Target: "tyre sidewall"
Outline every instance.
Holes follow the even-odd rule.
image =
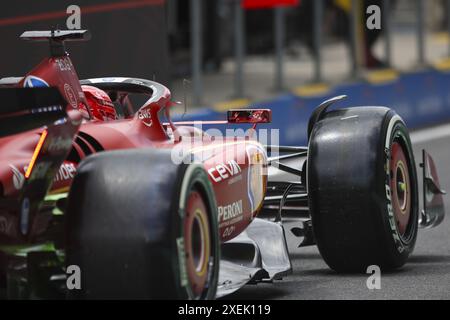
[[[379,153],[380,157],[377,161],[378,166],[377,171],[379,173],[377,181],[379,195],[383,200],[380,204],[380,209],[385,237],[381,239],[383,244],[389,249],[390,255],[390,259],[384,263],[386,268],[396,268],[402,266],[414,249],[417,237],[418,221],[418,209],[419,203],[418,194],[417,175],[413,151],[408,131],[404,123],[400,117],[391,110],[387,115],[383,124],[382,132],[384,133]],[[405,237],[401,235],[398,229],[394,214],[390,184],[392,169],[390,166],[390,152],[393,143],[397,138],[400,142],[408,162],[408,168],[411,181],[411,209],[409,225]]]
[[[194,164],[187,166],[181,166],[177,185],[181,186],[174,196],[172,212],[174,212],[173,231],[172,239],[174,239],[173,248],[173,262],[172,266],[174,270],[173,274],[177,275],[175,282],[180,299],[193,299],[194,295],[189,285],[185,255],[184,242],[185,236],[184,232],[185,208],[190,191],[195,186],[201,194],[208,210],[208,214],[210,230],[211,248],[210,264],[208,267],[208,280],[209,286],[200,298],[202,300],[210,300],[215,298],[217,287],[219,273],[220,257],[220,244],[217,223],[217,213],[215,197],[212,190],[212,186],[202,166]]]

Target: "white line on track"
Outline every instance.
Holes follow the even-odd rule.
[[[441,138],[449,138],[450,140],[450,124],[444,124],[446,125],[442,125],[430,128],[417,130],[410,133],[412,143],[418,144],[419,143],[423,143]]]

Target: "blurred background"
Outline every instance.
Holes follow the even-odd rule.
[[[450,43],[449,0],[130,0],[126,1],[108,0],[58,0],[19,0],[2,5],[0,12],[0,36],[2,40],[0,67],[1,77],[23,75],[48,53],[47,45],[21,42],[17,37],[25,30],[65,29],[68,15],[66,8],[74,3],[81,8],[81,28],[88,29],[94,34],[91,42],[70,45],[70,52],[81,78],[105,76],[125,76],[140,77],[159,81],[171,89],[174,99],[186,103],[191,109],[189,119],[221,118],[225,109],[253,106],[272,108],[275,112],[273,127],[304,126],[313,108],[323,100],[337,94],[347,94],[351,105],[371,104],[391,106],[403,116],[410,127],[415,128],[450,120]],[[299,143],[299,138],[287,135],[281,138],[287,143]],[[370,31],[368,24],[380,27]]]
[[[271,108],[273,113],[272,125],[261,124],[257,128],[272,129],[269,144],[294,145],[308,145],[307,124],[312,111],[323,101],[337,95],[347,95],[348,99],[336,106],[378,105],[391,107],[400,114],[410,129],[417,166],[424,147],[435,158],[442,189],[450,190],[449,150],[450,146],[450,0],[57,0],[10,0],[0,2],[0,77],[22,76],[48,54],[48,45],[20,41],[18,36],[26,30],[66,29],[67,6],[78,5],[81,9],[81,28],[91,30],[92,41],[67,45],[80,78],[125,76],[146,78],[160,82],[171,89],[174,101],[181,101],[181,106],[174,108],[175,118],[186,120],[226,120],[226,110],[232,108]],[[289,281],[247,287],[230,298],[235,299],[349,299],[396,299],[401,298],[428,299],[448,297],[448,275],[450,256],[448,236],[450,223],[448,218],[442,228],[419,235],[415,255],[405,271],[383,275],[383,290],[376,292],[366,289],[364,276],[335,276],[325,265],[315,248],[297,250],[298,240],[288,233],[294,271]],[[380,7],[380,29],[368,30],[367,24],[378,10],[366,12],[373,5]],[[418,170],[418,179],[422,182],[422,170]],[[188,113],[184,114],[183,104],[187,105]],[[272,140],[272,132],[280,134]]]
[[[234,98],[264,99],[280,92],[298,89],[305,84],[324,83],[333,84],[357,80],[367,76],[367,71],[390,68],[400,71],[410,71],[426,67],[449,56],[450,45],[449,41],[448,0],[316,0],[284,1],[285,5],[268,5],[265,0],[247,2],[254,5],[246,5],[247,1],[233,0],[168,0],[168,27],[171,64],[172,87],[177,98],[182,98],[179,93],[186,84],[182,79],[189,79],[194,103],[207,105]],[[366,22],[370,15],[365,12],[370,5],[378,5],[381,10],[381,30],[367,30]],[[196,65],[196,60],[192,53],[201,55],[200,66]]]

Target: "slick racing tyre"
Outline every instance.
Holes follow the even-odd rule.
[[[216,203],[211,184],[202,166],[197,164],[174,164],[171,160],[171,152],[158,150],[133,150],[127,151],[106,152],[88,158],[80,164],[69,195],[67,218],[67,265],[79,266],[81,273],[81,291],[69,291],[69,298],[95,299],[214,299],[218,282],[220,246],[218,232]]]
[[[313,229],[320,253],[329,267],[338,272],[365,272],[368,266],[377,265],[384,271],[401,267],[414,249],[418,227],[418,193],[416,167],[408,131],[400,117],[394,112],[386,108],[364,107],[338,110],[329,112],[314,127],[310,140],[307,173],[308,190]]]

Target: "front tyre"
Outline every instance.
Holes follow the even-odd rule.
[[[308,183],[309,201],[314,232],[320,252],[326,263],[334,270],[340,272],[365,272],[368,266],[377,265],[384,270],[394,269],[403,266],[414,248],[418,229],[418,199],[417,176],[413,153],[407,128],[399,116],[387,108],[368,108],[345,109],[329,112],[314,128],[311,136],[308,160]]]

